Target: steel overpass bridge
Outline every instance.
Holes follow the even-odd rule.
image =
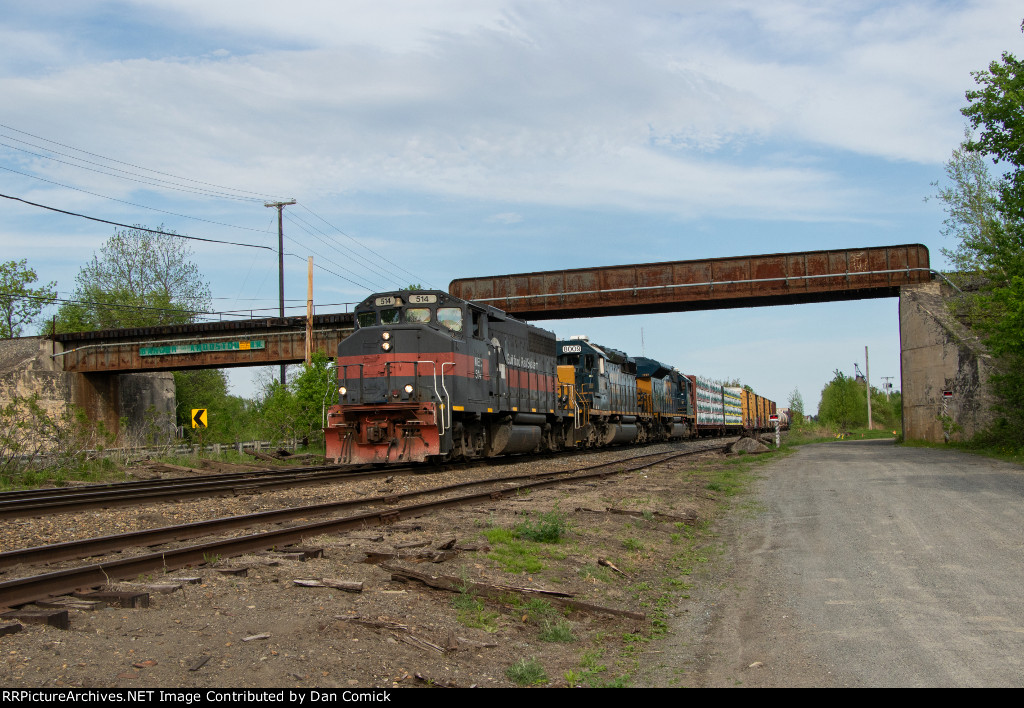
[[[934,351],[915,365],[914,353],[948,344],[931,329],[913,339],[932,342],[926,346],[907,343],[908,332],[917,331],[904,325],[903,294],[909,289],[934,286],[927,247],[919,244],[827,250],[614,266],[457,279],[450,284],[451,294],[486,303],[526,320],[539,320],[748,307],[901,296],[901,340],[905,410],[917,384],[933,374],[920,373],[932,366]],[[117,379],[122,374],[299,363],[305,358],[307,327],[305,316],[64,334],[50,338],[50,368],[76,377],[71,400],[97,418],[116,423],[122,412],[118,404]],[[333,355],[339,342],[352,331],[352,313],[316,315],[312,323],[312,349]],[[924,420],[931,420],[935,387],[923,387],[921,395]],[[949,376],[937,387],[948,394]]]

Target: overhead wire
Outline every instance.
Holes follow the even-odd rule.
[[[94,157],[116,164],[124,165],[131,168],[171,178],[183,182],[188,182],[232,192],[251,195],[250,199],[256,200],[269,199],[278,199],[273,195],[227,187],[190,178],[178,176],[126,162],[84,150],[21,130],[1,123],[0,128],[18,133],[77,152]],[[32,144],[10,136],[4,137],[28,144]],[[44,147],[40,149],[51,150]]]
[[[142,231],[155,234],[205,242],[269,250],[273,252],[275,249],[265,246],[190,236],[164,231],[151,229],[135,225],[130,225],[103,219],[61,209],[33,202],[20,198],[0,193],[0,197],[19,202],[32,206],[101,223]]]
[[[312,231],[304,222],[294,220],[287,216],[286,217],[289,221],[299,229],[329,248],[332,248],[343,256],[348,255],[332,243],[325,240]],[[365,277],[358,274],[349,268],[338,263],[318,253],[312,249],[308,249],[315,255],[320,255],[336,266],[357,277]],[[386,274],[371,268],[371,270],[375,270],[376,274],[388,279],[390,277]],[[378,290],[387,289],[387,287],[380,288],[374,281],[374,288]],[[291,239],[293,243],[300,245],[293,239]],[[370,280],[370,278],[365,279]]]
[[[106,199],[130,206],[149,210],[169,215],[219,226],[264,233],[264,230],[251,227],[240,226],[191,216],[123,200],[58,182],[0,165],[0,169],[44,182],[67,189]]]
[[[386,257],[370,248],[345,232],[314,212],[303,204],[299,203],[301,207],[336,231],[372,254],[379,259],[397,268],[408,275],[416,279],[428,284],[427,281],[414,274],[398,265]]]
[[[0,146],[19,151],[39,158],[160,189],[168,189],[210,197],[253,202],[275,196],[218,185],[151,169],[84,150],[0,123],[0,128],[107,162],[164,177],[170,180],[121,169],[66,153],[16,137],[0,133],[0,137],[76,161],[67,162],[47,154],[36,153],[21,147],[0,142]],[[263,249],[274,251],[272,247],[181,235],[124,224],[31,202],[21,198],[0,194],[3,197],[48,210],[112,225],[193,240]],[[402,287],[393,276],[376,267],[372,261],[350,249],[344,252],[337,243],[326,241],[315,234],[316,231],[326,238],[333,238],[300,217],[288,214],[289,221],[317,240],[347,257],[359,260],[365,268]],[[60,183],[0,165],[0,169],[62,187],[136,207],[211,224],[264,233],[268,231],[207,220],[122,200]],[[423,279],[395,263],[332,224],[301,203],[303,209],[329,227],[369,253],[378,261],[382,261],[419,281]],[[377,285],[369,287],[315,263],[317,267],[358,287],[369,290],[380,289]],[[358,278],[364,277],[312,249],[308,250],[338,268]],[[294,239],[288,239],[301,248],[306,247]],[[98,170],[84,165],[94,165]]]
[[[346,256],[358,259],[367,267],[400,287],[402,284],[393,279],[393,275],[382,270],[370,261],[356,253],[350,249],[342,249],[339,244],[333,241],[327,241],[315,235],[318,233],[328,239],[331,237],[296,214],[286,212],[285,217],[292,223],[297,225],[318,240]]]

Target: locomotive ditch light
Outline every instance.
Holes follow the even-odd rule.
[[[343,386],[340,386],[338,390],[339,394],[343,397],[347,395],[347,387]]]
[[[384,341],[381,345],[381,349],[386,352],[391,350],[391,343],[387,341]]]
[[[413,392],[414,388],[412,384],[406,384],[404,387],[405,393],[411,395]]]

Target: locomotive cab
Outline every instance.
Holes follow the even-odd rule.
[[[457,351],[465,348],[467,321],[473,322],[467,311],[467,303],[440,291],[398,291],[372,295],[357,306],[354,313],[355,331],[338,346],[337,404],[329,410],[326,431],[328,457],[352,463],[371,462],[424,461],[441,454],[444,439],[451,427],[451,379],[457,372]],[[487,327],[476,317],[477,329]]]
[[[325,432],[328,458],[351,463],[436,460],[533,451],[544,442],[551,447],[547,415],[554,415],[554,335],[507,316],[497,308],[462,300],[441,291],[398,291],[373,295],[355,307],[355,331],[338,346],[338,399],[329,412]]]

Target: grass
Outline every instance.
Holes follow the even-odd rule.
[[[522,522],[511,529],[498,527],[486,529],[483,533],[492,547],[488,557],[497,562],[505,571],[515,573],[536,573],[546,568],[542,558],[563,559],[565,554],[547,546],[553,546],[561,542],[568,529],[568,524],[564,515],[553,511],[539,514],[535,518]]]
[[[487,608],[483,601],[476,597],[467,593],[460,593],[453,598],[452,605],[456,611],[457,621],[467,627],[482,629],[490,634],[499,630],[498,621],[500,614]]]
[[[548,620],[542,620],[541,625],[541,630],[539,634],[539,639],[544,642],[561,643],[570,643],[575,642],[577,638],[573,632],[571,624],[565,620],[554,621]]]
[[[534,658],[529,659],[523,659],[517,662],[508,668],[505,673],[508,678],[514,683],[519,686],[526,686],[546,684],[549,680],[543,666]]]
[[[515,526],[513,530],[514,534],[517,538],[542,543],[554,544],[559,542],[568,530],[567,518],[556,511],[552,511],[539,514],[536,520],[525,521]]]

